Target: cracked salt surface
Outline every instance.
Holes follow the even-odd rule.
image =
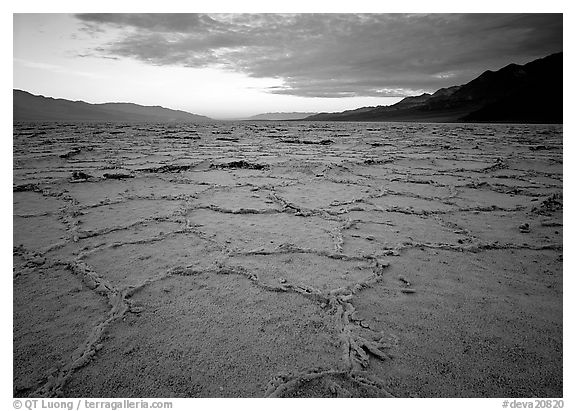
[[[218,125],[14,125],[14,396],[121,397],[427,397],[562,397],[562,126],[528,125],[245,123]]]

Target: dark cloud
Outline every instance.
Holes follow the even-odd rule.
[[[217,66],[259,78],[269,77],[283,79],[284,87],[270,89],[270,93],[328,97],[357,96],[406,96],[422,90],[433,91],[439,88],[467,82],[487,69],[497,69],[512,62],[520,64],[562,50],[562,14],[309,14],[289,15],[267,14],[78,14],[77,18],[95,35],[110,26],[120,30],[120,38],[93,51],[107,57],[127,57],[156,65],[176,65],[201,68]]]
[[[104,13],[94,13],[92,14],[82,14],[76,15],[79,19],[89,24],[99,24],[103,23],[123,27],[134,27],[140,29],[169,33],[173,32],[186,33],[192,33],[205,31],[218,26],[218,22],[206,15],[196,14],[126,14]]]

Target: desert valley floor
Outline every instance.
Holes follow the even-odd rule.
[[[562,397],[562,351],[562,126],[527,125],[239,122],[195,125],[127,124],[17,124],[14,128],[13,226],[14,396],[107,397]]]

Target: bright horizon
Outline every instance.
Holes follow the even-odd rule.
[[[160,106],[168,109],[185,111],[194,114],[206,116],[216,120],[240,120],[260,114],[293,113],[332,112],[338,112],[366,106],[391,105],[403,99],[401,98],[386,98],[387,103],[362,104],[361,101],[369,101],[372,99],[353,99],[351,98],[334,101],[336,103],[335,108],[342,104],[343,108],[337,108],[333,110],[329,110],[321,111],[310,109],[295,110],[261,111],[255,112],[251,114],[235,116],[219,116],[218,113],[213,116],[198,112],[194,112],[181,107],[175,107],[154,103],[142,103],[135,101],[116,101],[110,100],[92,101],[82,98],[77,98],[47,95],[16,87],[14,87],[14,90],[20,90],[34,95],[38,95],[49,98],[70,100],[71,101],[80,101],[92,104],[115,103],[132,103],[144,106]],[[352,104],[352,107],[347,107],[348,104]],[[355,105],[354,101],[360,101]],[[247,111],[250,113],[253,111]]]
[[[243,118],[262,113],[285,112],[335,112],[367,106],[391,105],[405,97],[435,91],[439,88],[466,83],[488,69],[496,70],[510,63],[524,64],[530,61],[562,50],[562,14],[556,14],[411,14],[306,14],[302,15],[250,14],[14,14],[13,88],[48,97],[85,101],[89,103],[124,102],[181,110],[218,119]]]

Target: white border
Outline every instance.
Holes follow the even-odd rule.
[[[280,3],[258,0],[214,0],[201,4],[179,0],[148,1],[102,0],[92,2],[27,0],[2,3],[2,49],[5,56],[12,53],[12,13],[121,12],[234,12],[372,12],[381,13],[410,12],[516,13],[520,12],[543,13],[564,13],[564,223],[564,349],[564,398],[566,410],[573,407],[573,396],[570,387],[574,386],[573,370],[574,358],[571,348],[574,342],[574,330],[571,314],[573,305],[570,291],[574,288],[573,272],[575,251],[570,237],[574,232],[574,164],[571,160],[575,153],[574,113],[573,109],[574,85],[572,78],[574,71],[574,2],[564,1],[484,1],[480,2],[448,1],[409,1],[393,2],[356,0],[336,3],[327,1],[293,0]],[[2,227],[4,232],[1,237],[2,287],[3,292],[1,300],[2,323],[6,330],[0,342],[3,362],[5,369],[1,376],[2,409],[12,409],[12,372],[6,370],[12,368],[12,249],[12,102],[12,57],[4,60],[2,111],[3,116],[1,144],[2,166],[1,173],[2,193],[9,198],[2,203]],[[230,399],[172,399],[177,410],[237,407],[255,409],[294,407],[305,408],[331,407],[337,409],[348,409],[352,406],[373,407],[391,409],[500,410],[502,401],[498,399],[413,399],[307,400],[283,400],[272,403],[268,400]]]

